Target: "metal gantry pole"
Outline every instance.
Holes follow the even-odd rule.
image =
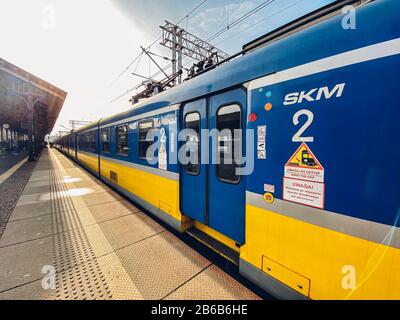
[[[177,49],[178,59],[178,72],[182,70],[183,67],[182,62],[182,49],[183,43],[182,30],[179,30],[177,37],[178,37],[178,45]],[[178,77],[178,84],[181,84],[182,82],[182,72]]]
[[[178,27],[174,26],[172,31],[172,39],[173,43],[171,48],[172,52],[172,75],[175,75],[177,72],[177,28]],[[174,80],[173,83],[174,86],[176,84],[176,80]]]

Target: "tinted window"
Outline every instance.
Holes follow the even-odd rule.
[[[128,138],[128,125],[124,125],[122,126],[116,127],[116,150],[117,154],[126,155],[128,155],[129,151]]]
[[[80,135],[79,136],[79,150],[85,150],[87,146],[86,145],[86,141],[87,139],[86,134],[82,134]]]
[[[91,134],[87,133],[85,135],[85,149],[88,150],[90,149],[90,135]]]
[[[102,151],[108,153],[110,152],[110,128],[107,128],[102,130]]]
[[[236,136],[234,131],[241,128],[241,109],[239,105],[228,105],[217,109],[216,126],[219,132],[217,145],[218,145],[219,164],[216,165],[216,173],[218,178],[227,182],[236,183],[240,181],[240,176],[236,174],[236,169],[239,166],[236,162],[235,156],[235,149],[241,150],[241,132],[236,131]]]
[[[70,147],[71,149],[75,149],[75,137],[73,136],[71,136],[69,137],[70,141]]]
[[[96,151],[96,133],[97,132],[93,131],[89,133],[89,149],[94,152]]]
[[[150,131],[153,129],[153,120],[147,120],[139,122],[138,127],[138,138],[139,158],[144,159],[146,158],[146,154],[147,150],[153,143],[153,137]]]
[[[185,170],[187,173],[196,175],[200,173],[200,114],[196,112],[188,113],[185,117],[185,129],[190,129],[186,135],[186,145],[185,143],[186,151],[186,156],[189,161],[185,166]]]
[[[84,133],[79,136],[79,149],[82,150],[94,152],[96,152],[96,145],[97,147],[96,138],[97,138],[96,131],[91,131],[93,132],[88,132]]]
[[[91,133],[87,133],[86,136],[86,149],[88,150],[92,149],[91,148],[92,140],[91,142],[92,137]]]

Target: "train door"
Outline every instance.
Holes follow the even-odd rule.
[[[234,155],[245,149],[244,132],[246,121],[246,92],[240,88],[211,97],[187,104],[183,107],[182,122],[182,127],[193,129],[193,136],[189,139],[191,144],[198,144],[194,147],[191,147],[189,152],[199,152],[197,157],[203,160],[200,165],[181,165],[181,211],[185,214],[234,240],[239,243],[244,243],[245,217],[245,177],[240,175],[237,170],[240,166],[241,159]],[[202,144],[206,143],[201,138],[201,134],[195,134],[202,129],[214,130],[216,134],[211,134],[208,145],[208,151],[206,155],[201,156]],[[208,164],[202,164],[206,159]]]
[[[77,133],[75,136],[76,141],[75,154],[75,159],[78,160],[78,152],[80,149],[80,137]]]
[[[78,146],[78,135],[76,134],[74,134],[74,138],[73,138],[75,142],[74,143],[74,156],[76,160],[78,158],[77,154]]]
[[[210,129],[216,129],[218,133],[216,139],[216,143],[211,143],[210,146],[214,151],[210,150],[210,155],[215,154],[219,160],[217,163],[210,161],[208,191],[209,197],[208,214],[209,212],[208,224],[211,228],[216,230],[236,241],[239,243],[244,243],[245,220],[245,177],[238,174],[241,158],[235,157],[235,153],[242,155],[244,148],[246,120],[246,92],[242,89],[238,89],[211,97],[209,103],[209,124]]]
[[[181,176],[180,191],[181,195],[180,199],[181,212],[206,225],[206,218],[207,214],[206,209],[206,194],[207,168],[205,164],[198,161],[188,161],[188,164],[181,164]],[[186,142],[190,142],[191,145],[187,145],[186,157],[201,160],[201,130],[207,128],[207,120],[206,99],[202,99],[197,101],[186,104],[183,109],[183,113],[182,117],[183,121],[181,128],[188,129],[192,134],[186,138]]]
[[[71,139],[70,134],[67,138],[67,142],[66,140],[67,145],[66,152],[69,157],[70,153],[70,149]]]

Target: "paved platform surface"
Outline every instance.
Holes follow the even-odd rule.
[[[0,241],[0,299],[260,299],[255,294],[190,247],[147,215],[54,149],[45,149],[42,154],[11,216]]]

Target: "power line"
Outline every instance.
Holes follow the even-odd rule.
[[[246,13],[237,19],[233,21],[233,22],[215,33],[206,40],[208,42],[213,40],[232,28],[233,27],[239,24],[259,11],[269,5],[273,3],[275,0],[267,0],[251,10]],[[160,74],[161,72],[159,71],[152,75],[152,78]],[[184,66],[194,60],[195,59],[191,59],[184,64]],[[172,64],[168,64],[164,69],[165,69],[169,68]]]
[[[162,31],[163,39],[159,44],[169,49],[171,53],[172,71],[172,75],[174,75],[178,72],[181,72],[177,79],[179,85],[182,81],[181,73],[183,56],[190,57],[204,64],[207,59],[208,64],[227,59],[229,55],[211,44],[190,33],[185,29],[166,20],[164,25],[160,27]],[[175,80],[172,85],[176,85]]]
[[[235,37],[240,34],[253,28],[270,18],[275,16],[297,5],[300,3],[306,1],[304,0],[300,0],[276,12],[275,13],[264,18],[263,19],[256,22],[250,26],[241,30],[226,38],[216,43],[215,46],[216,46],[222,43]]]
[[[209,42],[220,36],[222,34],[229,30],[233,27],[239,24],[253,15],[262,9],[274,2],[276,0],[267,0],[262,3],[248,12],[232,22],[232,23],[221,29],[209,37],[206,41]]]
[[[111,86],[117,82],[125,72],[127,72],[134,63],[139,59],[140,59],[143,53],[143,51],[133,59],[118,75],[110,85]],[[209,0],[204,0],[194,8],[188,13],[180,20],[176,23],[178,24],[181,23],[184,19],[188,18],[188,17],[205,3]],[[145,49],[148,50],[161,39],[162,39],[162,36],[159,36],[158,38],[154,40],[151,44],[146,47]],[[136,67],[135,71],[137,69]]]
[[[134,70],[134,73],[136,73],[139,66],[142,58],[143,56],[143,50],[141,54],[140,53],[140,58],[139,58],[136,66]]]
[[[142,56],[143,52],[143,51],[133,59],[127,66],[124,70],[122,70],[110,85],[111,86],[117,82],[125,72],[127,72],[134,63]],[[163,37],[161,36],[156,39],[149,45],[146,48],[146,50],[148,50]]]
[[[209,0],[204,0],[191,11],[180,20],[175,24],[177,24],[181,23],[183,20],[187,18],[194,12],[199,8],[205,3]]]
[[[151,56],[147,51],[145,48],[141,47],[141,48],[143,51],[151,60],[160,70],[160,71],[164,73],[164,74],[168,79],[168,75],[166,73],[159,65]]]
[[[208,42],[213,40],[232,28],[233,27],[241,23],[245,20],[252,16],[259,11],[272,3],[276,0],[267,0],[262,3],[235,20],[229,25],[221,29],[209,37],[206,41]],[[149,77],[153,79],[166,70],[171,67],[172,63],[170,63]],[[137,88],[135,86],[111,101],[111,103],[121,98],[135,89]],[[208,0],[204,0],[203,2],[198,5],[195,9],[199,8],[203,4]],[[185,66],[195,59],[192,58],[183,65]],[[181,23],[184,19],[188,16],[186,16],[180,20]],[[161,36],[157,41],[162,37]]]

